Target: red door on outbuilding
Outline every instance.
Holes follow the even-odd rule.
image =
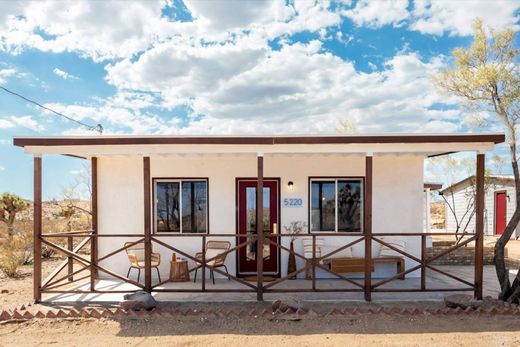
[[[495,195],[495,235],[502,235],[506,226],[507,222],[506,217],[506,192],[496,192]]]

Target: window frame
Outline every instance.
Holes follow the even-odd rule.
[[[324,233],[345,233],[352,234],[365,233],[364,226],[365,198],[364,194],[365,190],[365,176],[309,176],[308,179],[308,234],[317,233],[317,234]],[[360,232],[352,231],[338,231],[338,181],[347,181],[350,180],[361,181],[361,188],[360,197],[361,201],[360,218]],[[335,223],[334,230],[322,230],[312,231],[312,182],[325,182],[335,181]]]
[[[152,180],[152,188],[153,218],[153,230],[152,228],[154,234],[183,234],[206,235],[210,234],[209,213],[209,177],[154,177]],[[202,181],[206,183],[206,232],[183,232],[182,223],[182,183],[185,182],[202,182]],[[157,203],[156,199],[157,195],[157,183],[163,183],[161,182],[172,183],[179,183],[179,217],[180,215],[179,231],[157,231]]]

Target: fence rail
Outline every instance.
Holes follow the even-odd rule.
[[[171,293],[260,293],[353,292],[376,293],[474,291],[476,296],[483,286],[477,275],[471,280],[462,278],[432,265],[432,262],[473,242],[478,245],[479,236],[475,234],[465,234],[460,242],[434,256],[427,257],[427,238],[438,235],[453,236],[458,234],[433,232],[425,233],[375,233],[371,234],[338,232],[334,233],[290,234],[286,233],[271,234],[268,238],[270,246],[274,246],[280,257],[283,251],[298,260],[303,265],[293,271],[268,282],[263,282],[263,273],[258,274],[258,281],[250,282],[234,274],[230,274],[210,264],[221,255],[237,254],[241,249],[259,241],[256,234],[172,234],[160,233],[152,234],[149,242],[186,257],[191,263],[189,272],[201,270],[202,274],[199,288],[168,288],[163,286],[170,280],[159,281],[151,285],[150,292]],[[98,264],[146,240],[143,234],[97,234],[91,230],[66,232],[42,234],[40,240],[42,244],[53,249],[65,258],[47,278],[39,283],[40,293],[68,293],[72,294],[105,293],[124,293],[145,289],[146,285]],[[364,274],[370,274],[370,281],[364,278],[352,278],[343,273],[334,272],[323,262],[344,250],[365,243],[363,262]],[[376,258],[372,258],[372,247],[377,244],[393,251],[405,260],[408,266],[385,278],[378,278],[372,283],[372,267]],[[95,285],[88,290],[79,288],[72,285],[92,277],[100,272],[121,282],[133,285],[133,289],[123,290],[117,288],[113,290],[99,289]],[[93,239],[110,238],[123,239],[121,247],[117,247],[94,259],[80,254],[90,243],[92,249]],[[207,241],[224,238],[236,240],[234,246],[220,254],[206,259],[205,249]],[[208,269],[241,285],[241,288],[217,288],[207,285],[206,273]],[[394,288],[384,286],[416,271],[420,271],[420,285],[412,288]],[[431,271],[464,285],[456,287],[432,287],[428,285],[426,271]],[[284,240],[305,239],[312,239],[312,257],[290,248]],[[182,249],[182,242],[171,241],[187,239],[200,239],[201,259]],[[421,248],[401,249],[388,240],[389,237],[403,239],[419,239]],[[311,275],[310,280],[300,281],[306,287],[279,287],[280,284],[296,277],[304,272]],[[319,288],[318,270],[339,281],[330,288]],[[335,247],[324,254],[317,252],[317,238],[325,240],[334,238]],[[475,275],[482,266],[482,256],[480,248],[475,246]],[[51,241],[57,238],[66,239],[67,247]],[[151,266],[145,266],[145,275],[151,272]],[[347,284],[351,287],[340,287],[339,283]],[[76,270],[72,265],[73,263],[81,265]],[[67,273],[58,277],[65,269]],[[367,248],[366,243],[372,245]]]

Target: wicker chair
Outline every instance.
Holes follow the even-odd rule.
[[[231,243],[228,241],[207,241],[205,248],[205,253],[206,265],[210,270],[210,277],[215,285],[215,278],[213,269],[223,267],[228,275],[229,274],[225,261],[228,254],[227,252],[231,247]],[[203,252],[198,252],[195,256],[200,262],[202,265],[203,257]],[[196,268],[194,278],[194,282],[196,282],[198,268],[203,267],[201,265]],[[230,280],[230,277],[227,278]]]
[[[145,269],[145,260],[144,243],[141,242],[125,249],[127,255],[131,265],[128,270],[127,277],[130,275],[130,271],[134,268],[138,270],[137,282],[139,282],[141,269]],[[160,253],[151,252],[151,267],[156,269],[159,281],[161,283],[160,273],[158,268],[161,260]],[[123,245],[126,247],[132,244],[132,242],[128,242]]]

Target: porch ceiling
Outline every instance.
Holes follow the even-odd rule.
[[[257,136],[240,137],[232,136],[148,136],[144,137],[126,136],[64,137],[14,137],[14,146],[24,147],[26,153],[35,154],[58,154],[84,157],[103,156],[129,156],[172,155],[176,156],[225,155],[235,155],[246,156],[260,153],[273,156],[316,155],[364,155],[371,152],[375,155],[392,154],[412,154],[426,156],[432,156],[463,151],[474,151],[483,152],[492,150],[494,145],[505,141],[505,134],[494,133],[490,134],[445,134],[441,135],[423,134],[361,135],[353,136]]]

